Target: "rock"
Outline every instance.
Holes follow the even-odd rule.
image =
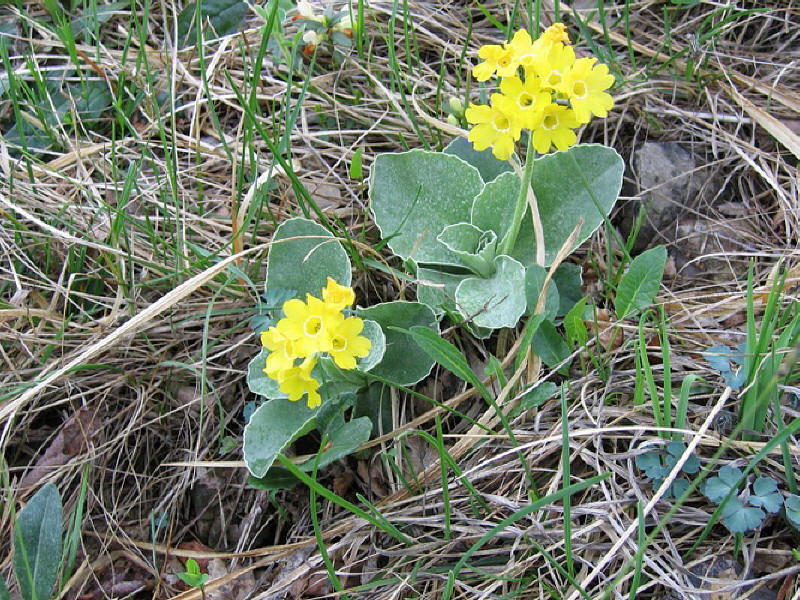
[[[765,586],[761,586],[756,589],[751,585],[734,588],[730,587],[742,578],[742,567],[735,561],[727,557],[716,557],[711,560],[691,567],[688,571],[688,578],[694,589],[684,589],[684,596],[674,590],[670,590],[664,595],[665,600],[676,600],[686,597],[700,597],[712,600],[734,600],[746,594],[749,600],[776,600],[776,592]],[[696,596],[694,592],[703,592]]]
[[[693,205],[702,184],[702,177],[694,170],[696,166],[693,156],[676,142],[645,142],[634,152],[633,163],[638,184],[637,199],[627,204],[621,227],[626,238],[641,207],[645,208],[646,216],[634,245],[634,251],[640,252],[648,247],[663,243],[670,243],[677,238],[676,225],[681,214],[687,205]]]

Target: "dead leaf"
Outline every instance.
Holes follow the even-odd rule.
[[[68,463],[72,458],[83,453],[89,448],[89,444],[95,442],[101,429],[97,415],[97,411],[88,407],[83,407],[66,421],[60,430],[52,440],[46,451],[40,456],[35,465],[23,478],[19,485],[20,492],[34,487],[53,470]]]

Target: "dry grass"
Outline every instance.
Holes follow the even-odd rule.
[[[105,81],[118,96],[143,93],[126,131],[112,133],[109,113],[96,125],[53,128],[62,148],[22,162],[0,138],[0,329],[2,452],[11,482],[5,497],[19,506],[45,481],[57,482],[67,508],[75,506],[84,465],[88,465],[88,497],[77,570],[63,598],[200,598],[175,582],[176,559],[196,556],[213,575],[208,598],[322,597],[330,590],[308,517],[308,491],[300,487],[268,496],[248,487],[240,450],[243,405],[250,400],[243,373],[258,344],[247,324],[258,293],[225,269],[234,263],[259,286],[273,225],[299,211],[296,190],[280,168],[268,193],[249,188],[272,165],[269,149],[251,128],[232,88],[245,89],[259,40],[257,17],[248,13],[241,34],[210,41],[205,47],[207,94],[194,50],[176,51],[166,39],[176,17],[171,4],[153,3],[142,36],[132,35],[131,15],[121,10],[100,27],[100,43],[78,42],[85,77]],[[676,141],[692,152],[704,187],[681,208],[681,221],[660,233],[673,256],[687,254],[677,273],[665,279],[659,298],[669,317],[674,380],[694,372],[709,381],[705,393],[692,396],[688,425],[704,462],[719,444],[717,411],[737,412],[737,393],[728,398],[718,377],[698,356],[712,343],[740,343],[745,303],[743,281],[751,259],[760,290],[780,257],[791,267],[785,301],[794,301],[799,220],[797,172],[800,124],[800,5],[793,1],[744,3],[770,9],[734,20],[701,44],[704,19],[718,6],[707,1],[683,10],[647,0],[630,3],[631,52],[638,64],[630,64],[620,2],[606,6],[609,34],[624,78],[613,115],[586,128],[581,138],[615,147],[632,167],[632,150],[646,141]],[[323,483],[352,501],[361,493],[419,543],[407,548],[325,501],[319,515],[329,554],[345,587],[352,598],[439,598],[452,565],[488,530],[530,502],[524,470],[504,433],[482,438],[454,416],[443,416],[446,444],[487,507],[478,511],[471,492],[450,473],[450,540],[442,535],[445,521],[437,454],[413,435],[399,439],[400,429],[434,430],[432,407],[397,393],[393,432],[320,476]],[[389,80],[387,25],[392,18],[392,2],[372,1],[368,10],[364,60],[352,52],[340,67],[322,55],[290,134],[294,173],[327,215],[340,217],[356,240],[375,244],[378,234],[367,216],[365,185],[347,177],[353,151],[362,147],[367,170],[377,153],[421,145],[415,126],[433,147],[452,136],[435,130],[438,79],[443,72],[442,97],[461,94],[477,46],[498,41],[499,33],[472,3],[407,2],[419,57],[405,55],[402,19],[396,20],[394,46],[420,112],[407,112]],[[646,506],[647,529],[665,515],[669,503],[648,504],[654,494],[632,461],[637,447],[655,437],[651,413],[631,406],[635,374],[631,342],[601,354],[609,375],[573,372],[569,379],[570,470],[573,483],[604,472],[609,478],[572,498],[572,552],[576,579],[595,599],[637,548],[636,502]],[[544,597],[578,597],[573,587],[537,549],[537,544],[565,565],[561,505],[551,505],[505,528],[472,557],[481,572],[464,570],[454,590],[457,598]],[[683,558],[715,508],[697,493],[679,508],[645,553],[639,598],[698,598],[686,569],[734,551],[735,540],[720,525],[687,559]],[[748,578],[798,598],[792,536],[781,518],[772,518],[758,533],[745,535],[740,554]],[[542,496],[561,487],[561,413],[557,398],[512,424]],[[48,16],[38,3],[22,2],[21,9],[3,6],[0,21],[15,25],[8,46],[12,66],[26,73],[25,56],[43,70],[61,70],[71,61],[62,41],[42,25]],[[287,93],[285,67],[266,61],[256,94],[266,132],[281,134],[280,104]],[[441,371],[426,392],[475,419],[492,417],[482,402]],[[600,232],[577,255],[595,302],[608,276],[605,236]],[[398,298],[392,279],[374,270],[356,273],[357,293],[364,302]],[[386,464],[388,451],[409,453],[404,469],[418,473],[422,489],[408,490]],[[2,512],[2,575],[10,582],[11,524],[8,503]],[[629,167],[619,212],[645,192]],[[721,462],[747,460],[758,446],[735,442]],[[477,366],[497,348],[464,340]],[[761,471],[784,481],[778,452],[760,464]],[[513,3],[486,3],[493,16],[504,22]],[[129,168],[134,175],[125,205],[117,207]],[[468,36],[467,11],[473,19],[464,70],[457,67]],[[223,434],[237,441],[234,451],[217,454]],[[211,102],[224,135],[227,153],[208,109]],[[612,597],[627,597],[628,578],[614,588]],[[4,98],[0,115],[10,123],[15,117]],[[673,18],[667,43],[662,9]],[[626,343],[635,337],[635,327],[623,324]],[[552,19],[553,4],[544,2],[544,21]],[[595,40],[602,45],[603,31],[595,19]],[[148,101],[164,102],[160,113]]]

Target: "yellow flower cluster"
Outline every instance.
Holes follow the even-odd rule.
[[[589,122],[591,116],[606,117],[613,104],[613,99],[606,91],[615,81],[605,64],[595,64],[596,58],[576,58],[562,23],[556,23],[545,30],[537,40],[533,41],[525,29],[518,30],[511,41],[503,45],[484,45],[479,50],[478,55],[483,61],[473,69],[473,76],[479,81],[486,81],[496,73],[500,80],[499,87],[500,93],[491,94],[490,105],[471,105],[465,112],[466,121],[474,125],[467,138],[478,151],[491,147],[493,154],[503,161],[510,156],[523,128],[531,131],[533,148],[540,154],[545,154],[553,144],[560,152],[567,149],[576,142],[575,129],[581,124]]]
[[[282,309],[285,316],[276,325],[261,333],[261,343],[269,352],[264,370],[267,375],[278,382],[281,393],[288,395],[289,400],[296,401],[307,394],[307,406],[312,409],[321,405],[321,398],[318,392],[319,384],[311,374],[321,353],[327,353],[340,369],[353,369],[356,365],[356,358],[363,358],[368,355],[371,345],[370,339],[359,335],[363,328],[363,320],[354,316],[343,316],[342,311],[356,300],[352,288],[340,285],[328,276],[326,287],[322,289],[322,300],[308,294],[306,301],[292,299],[284,303]]]

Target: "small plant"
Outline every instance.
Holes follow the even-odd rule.
[[[733,533],[742,533],[759,527],[766,517],[766,513],[774,514],[781,510],[784,502],[783,496],[777,489],[777,483],[770,477],[759,477],[753,481],[749,495],[744,494],[748,487],[747,482],[742,490],[738,486],[743,474],[741,469],[727,465],[720,468],[717,476],[710,478],[703,487],[703,494],[713,503],[721,506],[721,515],[725,526]]]
[[[467,139],[457,138],[441,152],[418,150],[377,155],[369,179],[370,210],[387,246],[407,264],[418,282],[417,300],[465,325],[478,337],[487,337],[493,330],[516,326],[523,316],[544,313],[551,319],[566,313],[580,297],[580,274],[575,291],[572,277],[562,277],[571,266],[559,263],[607,219],[621,187],[624,162],[612,148],[591,144],[576,145],[575,130],[594,116],[605,117],[614,103],[607,90],[615,80],[595,58],[577,58],[562,24],[551,25],[536,41],[522,28],[507,45],[484,45],[477,54],[481,60],[472,73],[480,83],[499,77],[499,93],[490,94],[489,105],[450,103],[450,117],[459,122],[462,116],[472,126]],[[541,336],[565,348],[564,342],[546,334],[552,327],[545,323]],[[556,289],[573,300],[561,308]],[[516,155],[518,141],[525,148],[524,160]],[[554,146],[559,151],[542,156]]]
[[[62,553],[62,504],[58,488],[51,483],[43,485],[16,516],[13,532],[14,540],[13,567],[21,600],[46,600],[60,595],[53,591],[58,582],[58,590],[67,582],[72,571],[79,542],[80,523],[85,499],[88,471],[84,470],[79,501],[71,518]],[[0,600],[6,600],[11,597],[5,584],[0,578]],[[4,476],[4,485],[8,486]]]
[[[678,460],[687,448],[683,442],[673,440],[666,445],[665,451],[659,450],[653,450],[636,456],[635,461],[636,466],[645,473],[647,477],[652,479],[653,490],[658,489],[675,466]],[[664,498],[680,498],[690,485],[689,480],[684,477],[677,477],[664,495]],[[681,472],[690,475],[697,473],[699,469],[699,459],[692,453],[681,468]]]
[[[208,573],[201,573],[198,563],[193,558],[188,558],[185,563],[185,572],[177,573],[176,574],[180,580],[188,586],[194,588],[199,588],[204,598],[205,596],[204,587],[209,579]]]
[[[740,389],[747,379],[747,371],[743,368],[744,362],[745,344],[738,344],[735,351],[726,345],[718,345],[711,347],[706,351],[702,353],[703,357],[710,366],[721,374],[726,384],[734,390]]]
[[[369,384],[376,380],[403,386],[412,385],[428,375],[434,364],[411,336],[408,330],[420,326],[439,333],[436,317],[430,308],[418,302],[388,302],[365,308],[354,307],[356,295],[350,286],[352,274],[348,255],[341,243],[322,226],[303,218],[291,218],[276,229],[267,260],[265,303],[251,322],[264,347],[249,365],[247,381],[251,391],[267,400],[250,414],[244,433],[244,457],[250,471],[261,487],[273,484],[264,480],[277,457],[295,439],[315,429],[330,440],[318,462],[312,459],[297,466],[306,472],[321,467],[349,454],[368,439],[381,418],[380,391]]]

